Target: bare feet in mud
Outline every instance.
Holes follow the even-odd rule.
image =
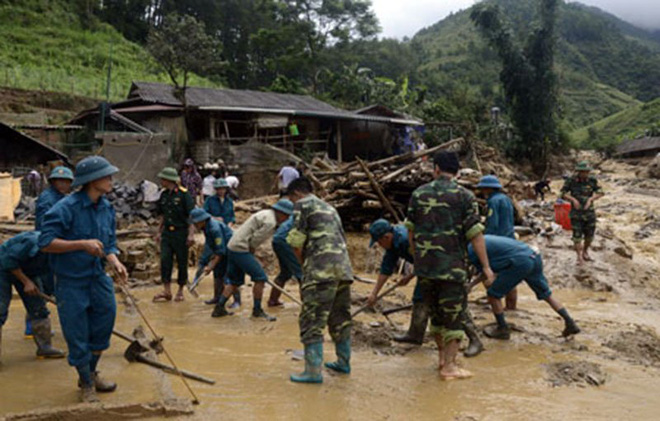
[[[440,373],[441,379],[446,381],[455,380],[465,379],[473,377],[473,373],[465,369],[460,368],[459,366],[454,363],[446,366],[448,367],[443,368]]]
[[[583,261],[588,262],[592,262],[593,260],[587,252],[585,251],[582,256],[583,260]]]

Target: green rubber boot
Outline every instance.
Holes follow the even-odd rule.
[[[304,355],[305,359],[305,370],[300,374],[295,374],[290,376],[290,380],[293,382],[302,383],[323,383],[323,378],[321,368],[323,357],[323,342],[319,342],[313,344],[305,345]]]
[[[336,362],[331,362],[325,363],[325,367],[339,373],[346,374],[350,374],[351,370],[350,364],[351,350],[351,345],[350,340],[346,340],[338,343],[335,346],[338,359]]]

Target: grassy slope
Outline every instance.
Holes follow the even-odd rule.
[[[573,41],[560,37],[558,47],[557,69],[560,76],[561,95],[563,114],[569,128],[574,130],[597,121],[609,115],[641,103],[634,96],[640,92],[629,88],[634,77],[625,74],[621,79],[629,83],[620,85],[627,93],[603,81],[601,75],[610,71],[594,58],[602,49],[617,51],[627,46],[622,40],[642,46],[653,42],[648,39],[639,40],[631,33],[612,35],[608,33],[603,39],[589,43]],[[414,38],[424,52],[424,59],[419,69],[422,80],[426,80],[430,86],[440,86],[457,81],[462,81],[482,90],[498,86],[499,63],[496,56],[488,49],[470,21],[468,10],[453,15],[440,22],[419,32]],[[596,14],[581,6],[572,5],[565,8],[559,19],[566,19],[566,23],[560,26],[560,33],[568,32],[570,27],[580,26],[578,19],[594,19],[596,23],[590,30],[598,35],[603,35],[604,19],[616,19]],[[516,26],[528,29],[533,10],[529,2],[516,2],[517,15],[508,14]],[[606,79],[617,81],[620,68],[612,66],[611,73]],[[660,64],[660,53],[656,58]],[[505,7],[508,0],[503,0]]]
[[[600,139],[608,140],[613,139],[621,140],[624,138],[634,138],[642,134],[651,126],[660,124],[660,98],[650,102],[632,107],[605,118],[589,126],[580,129],[572,133],[572,137],[577,144],[581,144],[587,141],[589,137],[589,128],[594,129]]]
[[[106,81],[109,56],[112,50],[112,78],[110,90],[110,100],[124,99],[133,80],[169,82],[165,74],[154,70],[157,66],[149,54],[139,46],[126,40],[111,26],[99,23],[92,29],[83,28],[75,14],[70,13],[56,1],[45,2],[33,1],[24,6],[0,5],[0,85],[15,88],[64,92],[95,98],[105,97]],[[200,85],[210,85],[207,81],[194,77],[191,84]]]

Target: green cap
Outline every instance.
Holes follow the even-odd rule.
[[[289,216],[293,214],[294,205],[293,204],[290,200],[286,199],[281,199],[271,207],[273,209]]]
[[[383,219],[378,219],[372,223],[369,229],[369,232],[371,236],[371,239],[369,247],[373,247],[374,244],[384,235],[393,230],[392,226],[387,220]]]
[[[575,171],[591,171],[592,169],[587,161],[580,161],[575,168]]]
[[[227,183],[226,179],[222,178],[219,178],[214,181],[213,186],[215,189],[224,188],[229,188],[229,184]]]
[[[74,178],[73,172],[69,168],[62,166],[58,166],[53,169],[50,174],[48,178],[49,180],[54,179],[62,179],[73,180]]]
[[[179,182],[180,178],[176,169],[171,167],[166,167],[158,174],[158,178],[174,182]]]

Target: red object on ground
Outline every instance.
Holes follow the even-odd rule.
[[[570,212],[572,207],[570,203],[566,202],[567,203],[555,203],[554,207],[555,213],[555,219],[556,223],[560,225],[563,229],[567,230],[571,230],[572,228],[570,217]]]

